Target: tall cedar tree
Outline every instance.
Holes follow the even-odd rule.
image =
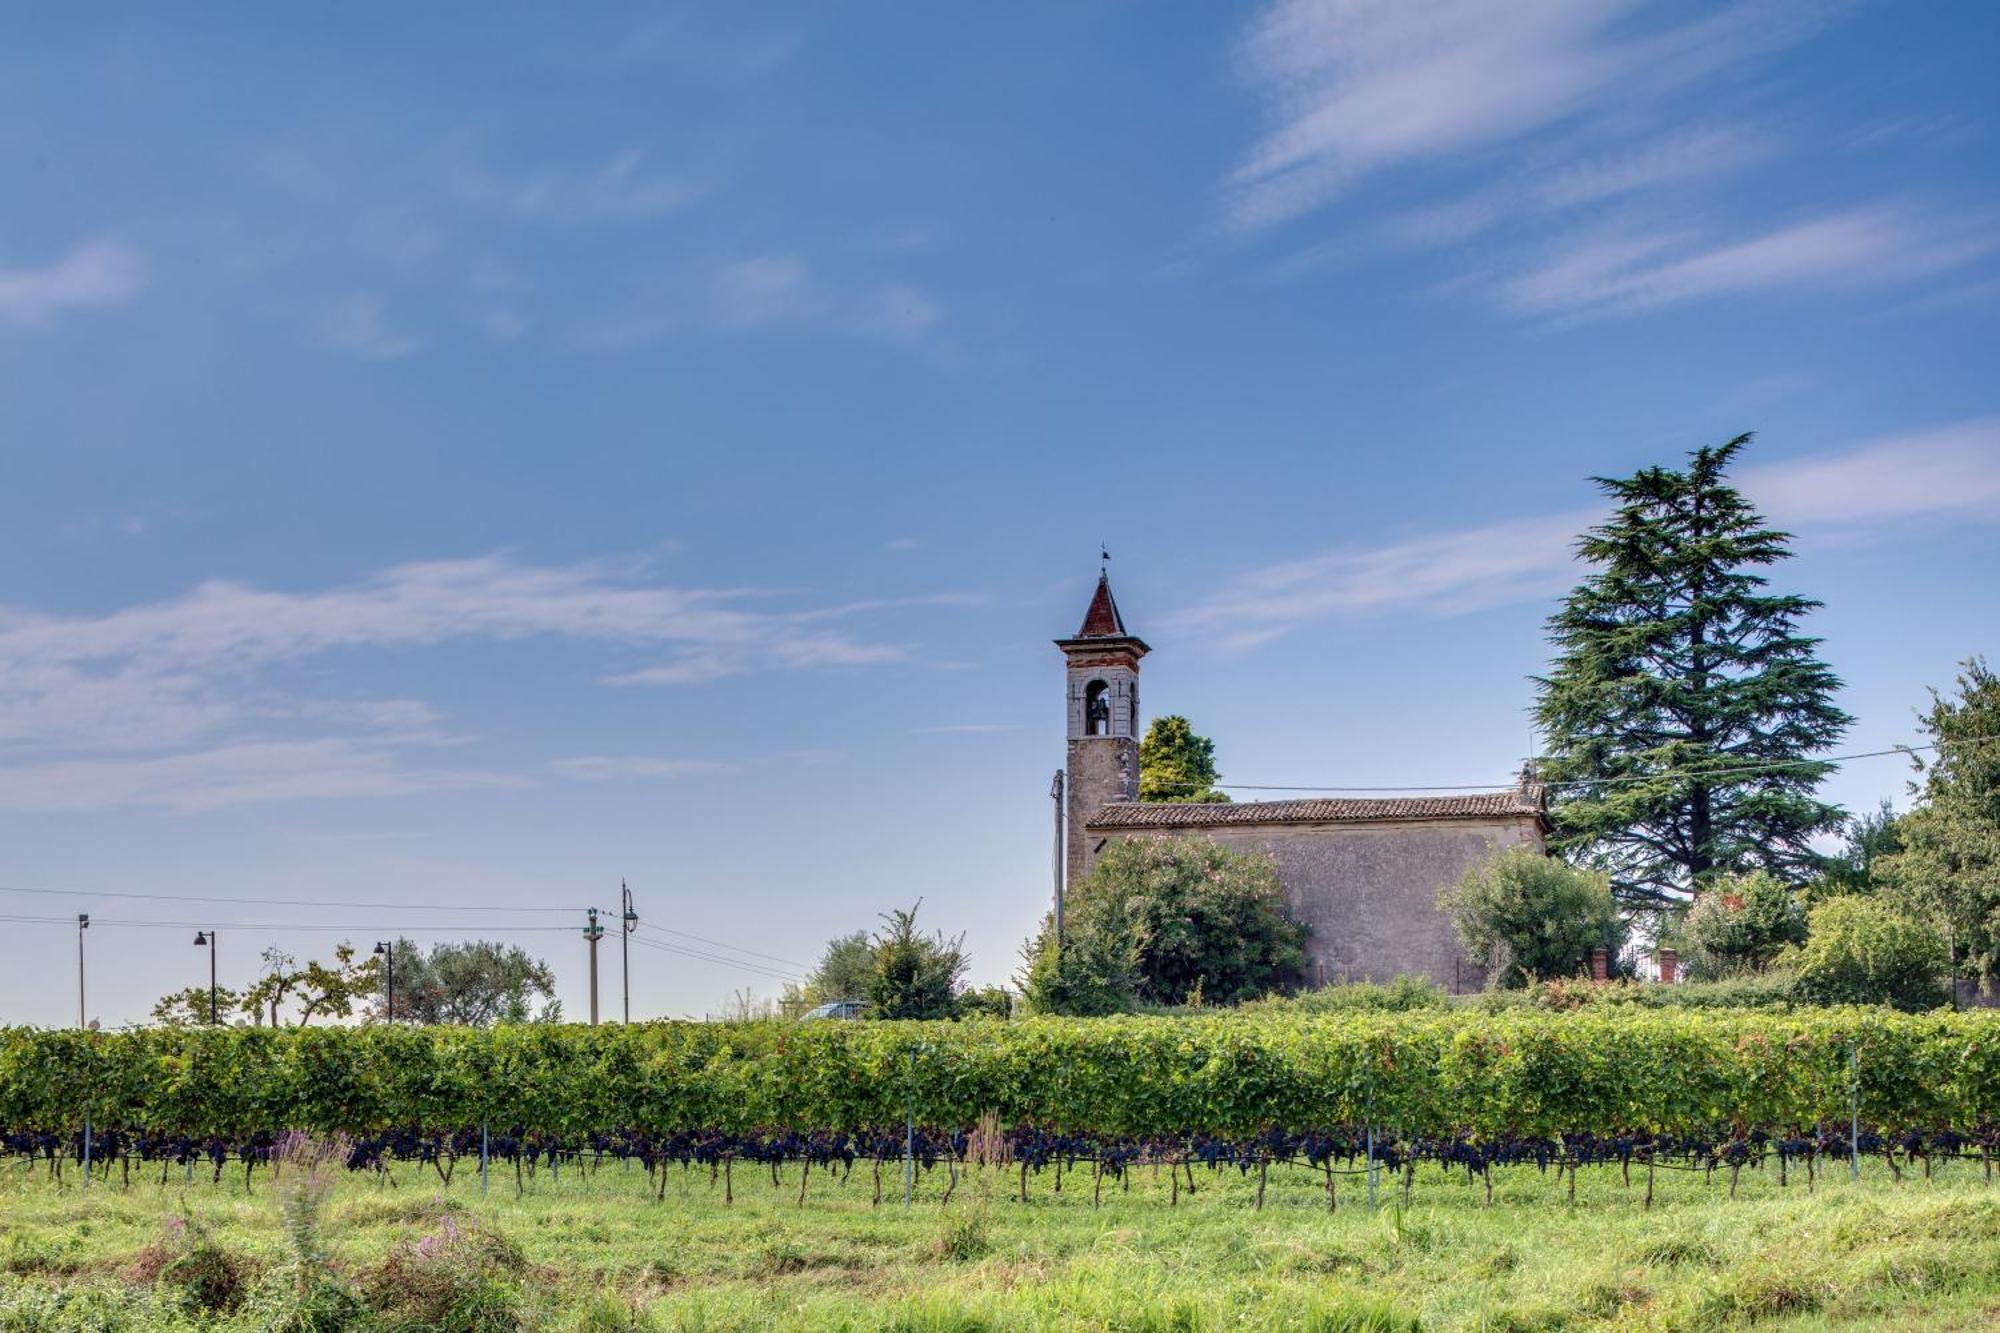
[[[1169,714],[1153,720],[1140,744],[1140,801],[1160,803],[1229,803],[1231,798],[1213,786],[1219,780],[1213,739],[1194,733],[1187,717]]]
[[[1619,505],[1612,519],[1579,539],[1580,556],[1596,567],[1548,623],[1557,658],[1539,685],[1536,717],[1546,739],[1544,775],[1554,786],[1555,851],[1607,870],[1622,901],[1639,908],[1669,907],[1717,876],[1762,869],[1789,883],[1803,883],[1820,867],[1809,840],[1841,826],[1844,812],[1813,795],[1831,765],[1809,757],[1836,742],[1852,719],[1832,703],[1840,682],[1815,654],[1820,640],[1799,633],[1799,620],[1821,603],[1799,596],[1770,594],[1757,570],[1789,558],[1789,534],[1772,529],[1723,476],[1751,436],[1694,451],[1687,471],[1651,467],[1627,479],[1594,479]]]

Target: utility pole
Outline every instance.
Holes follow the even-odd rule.
[[[599,1020],[598,946],[604,932],[598,921],[598,910],[593,907],[588,909],[588,918],[584,933],[589,946],[590,1025],[596,1025]]]
[[[621,956],[623,991],[623,1023],[630,1024],[629,953],[629,939],[636,930],[639,920],[629,888],[621,879],[622,913]]]
[[[1064,928],[1064,879],[1065,867],[1064,802],[1065,774],[1063,770],[1056,770],[1050,792],[1053,805],[1054,825],[1053,870],[1053,917],[1055,940],[1059,950],[1063,938]]]
[[[79,913],[78,918],[78,986],[79,1008],[79,1028],[87,1028],[85,993],[85,967],[84,934],[90,923],[89,914]]]

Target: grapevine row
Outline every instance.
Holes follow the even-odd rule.
[[[1901,1015],[1870,1011],[1236,1016],[949,1023],[647,1024],[628,1027],[155,1029],[116,1034],[0,1029],[0,1152],[58,1165],[91,1157],[100,1170],[261,1164],[288,1129],[349,1135],[357,1170],[407,1162],[447,1177],[466,1158],[559,1169],[611,1159],[730,1172],[748,1165],[840,1171],[904,1157],[957,1176],[974,1122],[990,1109],[1006,1124],[1007,1156],[1025,1171],[1086,1166],[1100,1179],[1146,1164],[1251,1171],[1285,1163],[1335,1172],[1412,1170],[1422,1161],[1475,1178],[1497,1165],[1618,1165],[1730,1171],[1776,1159],[1780,1170],[1858,1151],[1903,1166],[2000,1149],[2000,1013]]]

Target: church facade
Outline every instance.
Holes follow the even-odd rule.
[[[1126,629],[1106,577],[1102,575],[1077,635],[1055,641],[1066,661],[1067,719],[1065,885],[1077,883],[1113,839],[1201,836],[1236,850],[1267,852],[1273,859],[1294,917],[1310,927],[1305,981],[1315,985],[1361,980],[1388,981],[1400,973],[1422,975],[1455,992],[1479,989],[1485,979],[1479,962],[1464,957],[1447,916],[1437,907],[1437,893],[1498,849],[1519,845],[1542,850],[1548,828],[1543,790],[1526,775],[1516,787],[1488,792],[1375,799],[1311,799],[1212,804],[1141,803],[1139,796],[1139,663],[1150,647]]]

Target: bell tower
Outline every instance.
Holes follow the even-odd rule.
[[[1138,800],[1140,718],[1138,688],[1139,661],[1149,650],[1147,643],[1127,632],[1108,582],[1108,573],[1102,573],[1077,636],[1054,641],[1066,658],[1067,698],[1066,883],[1073,884],[1088,872],[1095,855],[1084,826],[1105,804]]]

